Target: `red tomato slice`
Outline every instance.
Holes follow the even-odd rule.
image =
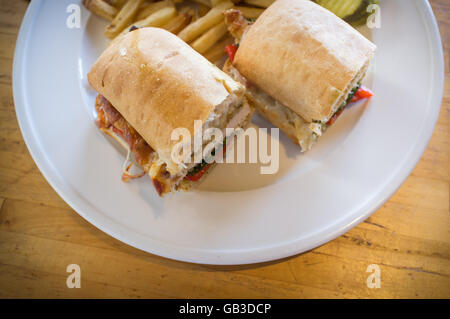
[[[361,86],[350,101],[351,102],[356,102],[363,99],[369,98],[373,96],[373,92],[369,89],[363,86]]]
[[[197,181],[204,175],[211,165],[212,164],[207,164],[199,171],[193,175],[187,175],[186,174],[185,179],[192,181]]]
[[[185,179],[192,181],[198,181],[207,171],[211,165],[212,164],[207,164],[199,171],[193,175],[187,175],[186,174]],[[226,146],[224,143],[222,150],[223,154],[222,156],[225,156],[226,152]]]
[[[235,55],[237,50],[237,46],[234,44],[230,44],[225,47],[225,52],[227,53],[231,63],[232,61],[233,63],[234,57]]]
[[[113,132],[114,132],[119,135],[123,138],[123,132],[117,128],[113,126],[112,127]]]
[[[363,86],[361,86],[357,91],[350,101],[350,103],[359,101],[360,100],[372,97],[373,96],[373,92],[369,89]],[[331,126],[336,120],[343,111],[345,107],[344,107],[332,117],[330,119],[327,123],[327,125]]]
[[[327,123],[328,126],[331,126],[337,119],[342,113],[344,109],[343,107],[340,111],[339,111],[334,115],[333,115]]]

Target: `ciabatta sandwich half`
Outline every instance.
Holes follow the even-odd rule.
[[[212,64],[175,35],[162,29],[154,28],[144,28],[135,30],[112,42],[95,63],[88,75],[89,84],[99,93],[96,101],[97,125],[103,132],[114,137],[129,149],[144,172],[150,176],[157,191],[160,195],[185,187],[191,182],[199,179],[209,165],[186,161],[174,161],[172,154],[173,147],[179,142],[171,139],[171,132],[177,128],[186,128],[193,138],[198,130],[194,126],[195,119],[201,121],[201,129],[215,127],[222,130],[228,127],[242,127],[247,124],[252,112],[244,96],[244,87]],[[125,178],[130,177],[125,171]],[[193,153],[186,156],[192,157]]]
[[[305,0],[277,0],[253,23],[248,21],[236,10],[228,10],[224,15],[230,31],[236,40],[237,46],[227,49],[230,56],[224,67],[224,71],[247,86],[247,95],[249,102],[255,106],[257,111],[278,127],[306,152],[333,122],[352,98],[369,96],[370,92],[360,90],[360,84],[368,69],[370,61],[374,55],[376,46],[348,24],[329,11],[311,1]]]

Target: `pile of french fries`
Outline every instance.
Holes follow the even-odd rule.
[[[159,27],[167,30],[178,36],[213,63],[220,65],[224,59],[226,45],[234,42],[226,27],[223,14],[224,11],[233,8],[240,10],[247,19],[255,19],[275,0],[151,0],[83,0],[83,5],[93,13],[109,21],[105,31],[105,36],[111,39],[115,39],[130,31],[131,27]]]

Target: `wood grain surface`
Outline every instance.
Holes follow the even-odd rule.
[[[0,297],[51,297],[188,298],[376,298],[450,298],[450,223],[449,200],[450,166],[450,75],[449,70],[450,0],[433,0],[431,3],[438,20],[444,45],[446,73],[445,92],[440,114],[433,136],[424,155],[411,175],[395,195],[367,220],[337,239],[309,252],[274,262],[245,266],[207,266],[173,261],[146,253],[126,245],[101,232],[83,219],[64,202],[49,185],[39,171],[26,148],[17,123],[12,95],[11,78],[14,48],[20,24],[28,4],[26,0],[0,0]],[[68,289],[66,266],[73,263],[81,265],[81,289]],[[369,289],[365,283],[369,275],[366,271],[369,264],[378,264],[381,270],[381,287]]]

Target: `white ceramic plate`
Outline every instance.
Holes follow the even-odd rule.
[[[242,264],[273,260],[309,250],[338,236],[365,219],[390,197],[407,177],[421,156],[431,136],[439,111],[443,89],[443,57],[439,32],[429,4],[424,0],[404,1],[383,1],[381,9],[381,28],[373,30],[371,37],[378,47],[376,58],[367,82],[376,94],[367,104],[361,103],[349,108],[311,151],[303,155],[285,136],[281,136],[279,174],[265,176],[258,174],[259,165],[230,164],[217,166],[195,191],[158,198],[149,179],[144,178],[125,184],[119,178],[124,155],[94,126],[94,93],[85,81],[88,70],[107,43],[103,35],[104,21],[93,16],[81,6],[82,26],[78,29],[66,28],[67,8],[75,0],[33,1],[26,12],[18,39],[14,63],[14,95],[17,115],[24,138],[35,161],[45,177],[62,198],[82,216],[103,231],[130,245],[161,256],[191,262],[213,264]],[[270,127],[266,121],[255,116],[254,122],[261,126]]]

